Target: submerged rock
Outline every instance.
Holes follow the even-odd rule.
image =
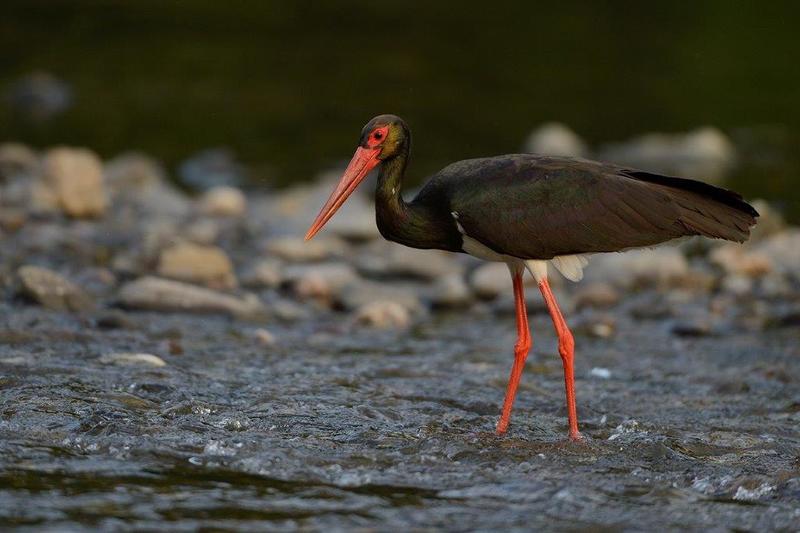
[[[19,268],[17,272],[23,293],[41,305],[50,309],[62,311],[66,310],[79,312],[94,309],[94,300],[82,289],[52,270],[32,265],[28,265]]]
[[[52,190],[60,206],[67,215],[74,217],[98,217],[104,215],[108,204],[108,199],[104,184],[102,170],[102,162],[91,150],[62,147],[51,149],[45,156],[43,162],[43,180]]]
[[[229,289],[236,287],[237,283],[232,263],[225,252],[217,247],[184,242],[165,249],[161,254],[157,270],[160,276],[206,285],[213,288]]]
[[[121,287],[118,297],[120,305],[133,309],[161,311],[179,311],[205,313],[222,313],[244,318],[252,318],[257,317],[265,313],[264,307],[255,295],[249,294],[239,297],[182,282],[169,280],[148,276],[127,283]]]

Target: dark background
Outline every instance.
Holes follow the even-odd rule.
[[[800,4],[796,2],[578,2],[464,3],[268,1],[56,1],[6,0],[0,18],[0,90],[7,92],[19,78],[37,69],[49,72],[68,83],[73,102],[65,112],[43,121],[21,117],[7,97],[0,107],[0,141],[23,141],[39,148],[59,143],[90,146],[106,158],[129,149],[140,149],[164,160],[171,168],[195,151],[214,146],[232,147],[260,184],[282,184],[310,178],[319,170],[349,157],[362,125],[375,114],[398,113],[411,124],[415,138],[413,176],[417,179],[449,162],[468,157],[518,151],[530,129],[547,120],[563,121],[594,145],[652,131],[684,131],[704,125],[717,126],[734,139],[743,161],[729,183],[749,196],[770,198],[797,220],[799,214],[796,187],[800,146]]]

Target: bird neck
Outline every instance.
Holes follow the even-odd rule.
[[[405,202],[401,194],[401,187],[408,161],[407,151],[382,163],[378,180],[376,194],[376,220],[379,231],[386,239],[414,248],[443,248],[448,239],[446,232],[437,221],[438,218],[430,207],[413,202],[409,203]]]

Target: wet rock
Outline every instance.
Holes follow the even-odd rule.
[[[387,301],[384,300],[367,303],[357,309],[355,316],[355,320],[359,323],[371,327],[383,329],[403,329],[408,327],[411,322],[409,311],[406,307],[394,301]]]
[[[267,330],[262,328],[254,330],[254,337],[259,344],[263,346],[273,346],[277,344],[277,339],[274,334]]]
[[[198,153],[181,163],[178,170],[180,181],[186,186],[194,190],[203,191],[219,186],[240,187],[247,181],[247,173],[243,165],[237,161],[233,152],[225,148],[213,148]]]
[[[610,370],[606,368],[598,367],[593,367],[590,372],[590,376],[595,377],[602,379],[610,379],[612,374]]]
[[[161,254],[158,266],[159,275],[170,278],[206,285],[213,288],[229,289],[237,286],[232,263],[225,252],[217,247],[184,242],[165,249]]]
[[[68,84],[46,71],[35,71],[14,82],[8,91],[7,98],[15,112],[32,121],[44,121],[62,113],[71,107],[73,100],[72,90]]]
[[[389,301],[397,303],[413,313],[424,309],[419,297],[420,288],[416,285],[399,283],[385,284],[362,280],[344,286],[341,292],[340,303],[345,309],[352,310],[360,308],[374,302]]]
[[[589,268],[585,269],[587,281],[603,281],[622,288],[628,288],[635,285],[675,286],[686,282],[690,274],[689,263],[679,249],[668,246],[664,246],[652,249],[631,250],[627,252],[603,254],[592,258]]]
[[[764,325],[768,328],[773,328],[796,327],[800,326],[800,306],[791,305],[789,306],[779,306],[770,310]]]
[[[236,217],[241,216],[245,213],[247,206],[247,202],[245,196],[242,191],[234,187],[226,186],[216,186],[205,192],[199,199],[198,204],[200,212],[207,215],[225,217]]]
[[[95,323],[98,328],[107,330],[122,329],[136,329],[136,322],[125,312],[118,310],[109,310],[101,313],[95,317]]]
[[[169,280],[148,276],[125,284],[121,287],[118,297],[120,305],[132,309],[162,311],[206,313],[221,313],[244,318],[255,318],[264,314],[265,310],[258,298],[251,294],[246,294],[241,297],[231,295],[177,281]]]
[[[290,284],[295,294],[302,298],[311,298],[325,300],[331,300],[338,297],[347,285],[351,285],[359,279],[355,269],[348,263],[324,263],[324,264],[298,265],[287,267],[284,272],[284,280]]]
[[[241,277],[242,285],[246,287],[255,288],[276,288],[283,282],[283,261],[276,259],[262,259],[249,266]]]
[[[381,239],[361,248],[356,262],[359,270],[370,277],[406,277],[433,280],[446,274],[463,272],[464,268],[451,253],[434,250],[420,250],[408,248]]]
[[[317,237],[310,241],[306,241],[301,237],[280,237],[269,240],[265,246],[265,251],[270,254],[290,262],[300,262],[317,261],[336,256],[342,256],[346,254],[348,248],[345,242],[339,239],[331,237]]]
[[[680,337],[702,337],[711,335],[714,333],[712,321],[710,319],[702,317],[688,317],[677,320],[672,326],[671,331],[672,333]]]
[[[102,164],[99,158],[90,150],[61,147],[52,149],[45,155],[43,162],[43,180],[52,189],[60,206],[67,215],[74,217],[98,217],[104,214],[108,204],[108,200],[103,180]]]
[[[155,355],[144,353],[112,353],[100,357],[99,361],[104,364],[115,365],[134,365],[141,366],[162,367],[166,366],[166,362],[161,358]]]
[[[289,322],[293,322],[310,318],[310,313],[308,309],[291,300],[285,299],[278,299],[278,300],[271,302],[270,309],[272,316],[280,320]]]
[[[599,282],[584,284],[578,288],[574,296],[575,308],[580,309],[587,307],[606,308],[616,305],[620,299],[620,294],[613,286],[607,283]]]
[[[62,311],[66,310],[78,312],[89,310],[94,307],[94,300],[79,287],[52,270],[32,265],[28,265],[19,268],[17,272],[21,285],[22,293],[46,308]]]
[[[554,156],[573,156],[582,157],[587,155],[588,149],[585,142],[574,132],[570,128],[563,124],[555,122],[550,122],[540,126],[530,134],[525,143],[524,150],[530,153]]]
[[[573,330],[575,334],[596,338],[611,338],[616,332],[617,325],[614,317],[603,315],[591,315],[589,316],[581,317],[573,323]]]
[[[0,145],[0,183],[13,177],[27,177],[33,175],[38,167],[38,159],[36,154],[32,149],[25,145],[18,143],[4,143]]]
[[[736,155],[732,142],[721,132],[713,127],[705,127],[683,134],[670,134],[652,133],[621,143],[608,144],[600,149],[598,159],[651,171],[680,176],[688,176],[719,184],[727,173],[735,165]]]
[[[469,287],[466,283],[462,274],[456,273],[451,273],[438,278],[431,289],[430,294],[430,299],[433,306],[437,308],[462,308],[468,306],[472,303],[472,293]]]

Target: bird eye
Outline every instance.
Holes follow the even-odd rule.
[[[379,140],[383,137],[383,133],[379,131],[375,131],[373,134],[373,138],[377,140]]]

